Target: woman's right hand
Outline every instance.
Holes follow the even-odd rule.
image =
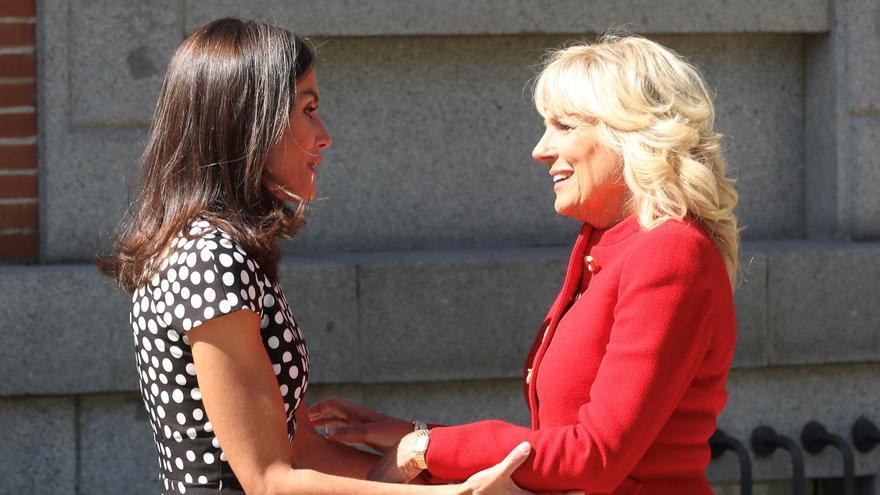
[[[521,488],[513,482],[512,477],[515,470],[528,458],[532,448],[528,442],[523,442],[513,449],[501,462],[496,465],[474,474],[461,485],[465,493],[471,495],[539,495]],[[560,495],[584,495],[584,491],[568,491]],[[557,495],[548,492],[540,495]]]
[[[402,437],[414,430],[411,422],[380,413],[364,405],[355,403],[339,397],[334,397],[319,402],[309,408],[309,417],[313,427],[326,429],[327,439],[349,445],[366,445],[378,451],[382,451],[398,443]]]

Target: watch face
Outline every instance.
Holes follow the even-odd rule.
[[[420,435],[415,439],[414,446],[414,450],[417,452],[424,452],[427,450],[429,437]]]

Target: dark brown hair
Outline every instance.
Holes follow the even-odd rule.
[[[301,39],[284,28],[257,21],[243,21],[229,18],[213,21],[184,39],[169,63],[140,164],[140,188],[114,235],[115,242],[111,253],[95,255],[95,262],[103,273],[116,279],[122,289],[129,294],[145,283],[156,271],[155,259],[170,243],[171,239],[198,216],[226,231],[252,256],[272,279],[277,279],[277,264],[280,257],[277,240],[282,237],[292,237],[302,225],[303,208],[293,212],[264,187],[261,181],[269,150],[286,132],[295,97],[296,80],[313,68],[315,52]]]

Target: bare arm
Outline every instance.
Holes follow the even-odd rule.
[[[293,460],[296,467],[312,469],[325,473],[338,475],[353,478],[366,479],[367,475],[380,458],[348,446],[327,440],[316,432],[309,418],[308,411],[308,405],[303,401],[296,410],[297,431],[293,447]]]
[[[464,485],[428,486],[397,485],[353,479],[308,469],[294,469],[294,463],[332,470],[350,470],[357,474],[369,469],[372,463],[369,459],[321,446],[308,420],[304,423],[305,438],[293,445],[287,441],[286,417],[271,363],[261,341],[259,316],[247,309],[210,320],[189,333],[200,388],[208,417],[233,470],[246,492],[252,494],[328,494],[357,493],[369,495],[388,494],[523,493],[510,480],[510,474],[526,459],[528,450],[516,449],[500,464],[475,476]],[[314,446],[316,458],[311,460],[309,451],[295,453],[296,448],[307,449]],[[336,453],[344,456],[334,461]],[[339,467],[348,462],[351,466]]]

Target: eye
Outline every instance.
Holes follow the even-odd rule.
[[[315,113],[319,110],[317,105],[309,105],[304,108],[304,112],[311,117]]]
[[[573,130],[575,126],[569,123],[564,122],[557,119],[552,119],[551,124],[557,129],[561,131],[566,132]]]

